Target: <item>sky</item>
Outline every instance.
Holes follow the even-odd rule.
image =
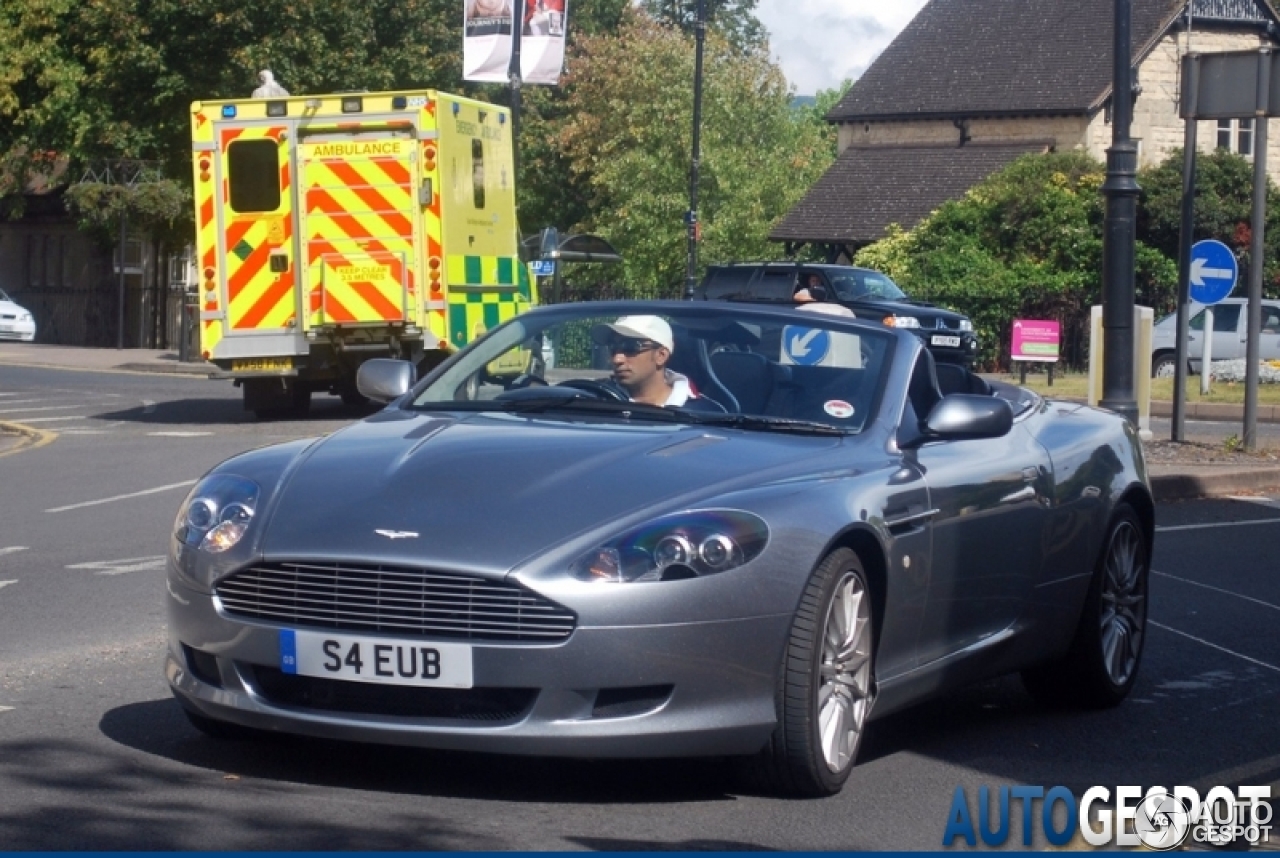
[[[812,95],[821,90],[837,87],[844,79],[857,79],[862,73],[925,4],[926,0],[757,0],[756,15],[769,32],[771,51],[798,95]]]

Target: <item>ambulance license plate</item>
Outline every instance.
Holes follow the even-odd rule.
[[[282,629],[279,635],[281,669],[283,673],[350,681],[405,686],[463,688],[473,687],[471,646],[465,644],[413,641]]]
[[[958,336],[933,335],[930,340],[931,346],[950,347],[959,347],[961,344],[961,338]]]
[[[289,370],[294,365],[291,357],[272,357],[270,358],[236,359],[232,361],[232,371],[272,371]]]

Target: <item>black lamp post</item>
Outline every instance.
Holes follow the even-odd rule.
[[[692,299],[696,286],[697,244],[701,234],[697,211],[700,157],[700,136],[702,92],[703,59],[706,23],[705,18],[705,0],[697,0],[695,27],[695,57],[691,171],[690,169],[689,209],[685,215],[688,245],[685,299]]]
[[[1135,226],[1137,199],[1140,189],[1136,181],[1137,146],[1130,136],[1134,92],[1131,56],[1131,0],[1115,0],[1113,60],[1113,82],[1111,104],[1113,134],[1112,145],[1107,152],[1107,175],[1102,191],[1106,201],[1103,271],[1103,387],[1100,405],[1120,414],[1137,426],[1138,413],[1134,384]]]

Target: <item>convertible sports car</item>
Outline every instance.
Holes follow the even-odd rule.
[[[868,721],[971,681],[1018,670],[1039,699],[1089,706],[1117,705],[1135,683],[1145,635],[1153,505],[1139,440],[1120,417],[937,365],[911,333],[822,312],[703,302],[619,302],[560,305],[531,311],[495,328],[413,385],[412,365],[372,360],[361,369],[360,390],[388,407],[330,436],[257,449],[219,465],[196,485],[177,513],[168,566],[168,683],[195,727],[216,737],[285,732],[347,740],[504,753],[602,757],[737,756],[769,790],[806,796],[836,793],[847,779]],[[662,406],[642,401],[640,379],[655,375],[672,397]]]

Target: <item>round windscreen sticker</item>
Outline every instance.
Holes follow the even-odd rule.
[[[845,401],[841,400],[829,400],[824,405],[824,409],[826,413],[833,417],[843,419],[852,417],[854,413],[854,409],[852,405]]]

